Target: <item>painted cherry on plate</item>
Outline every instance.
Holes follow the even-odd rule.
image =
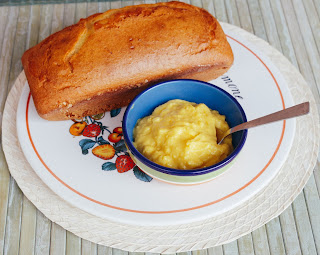
[[[134,176],[138,179],[145,182],[149,182],[153,179],[139,169],[129,155],[123,139],[122,127],[118,126],[114,128],[112,132],[110,131],[109,127],[105,126],[102,121],[106,114],[106,112],[92,116],[88,116],[78,120],[73,120],[73,123],[69,129],[70,134],[76,137],[82,136],[86,138],[79,140],[80,149],[83,155],[88,155],[91,148],[92,155],[106,161],[100,168],[104,171],[109,171],[116,170],[120,173],[124,173],[133,170]],[[117,116],[121,112],[121,108],[110,111],[110,117],[113,118]],[[105,138],[105,131],[107,131],[107,138]]]

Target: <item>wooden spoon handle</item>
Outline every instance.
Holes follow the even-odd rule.
[[[269,123],[282,120],[291,118],[303,115],[309,113],[309,102],[305,102],[285,109],[265,116],[246,122],[234,127],[235,128],[231,128],[231,133],[250,128]]]

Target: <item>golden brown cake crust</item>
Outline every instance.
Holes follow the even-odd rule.
[[[170,79],[183,78],[191,78],[208,81],[216,78],[228,70],[233,62],[232,50],[218,21],[205,10],[180,2],[161,3],[130,6],[93,15],[50,36],[23,54],[22,62],[34,101],[37,110],[40,116],[49,120],[59,120],[77,118],[102,112],[126,105],[140,92],[154,83]]]

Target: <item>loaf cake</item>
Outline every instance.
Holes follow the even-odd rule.
[[[203,9],[180,2],[167,2],[163,3],[130,6],[93,15],[81,20],[77,23],[53,34],[35,46],[25,52],[22,57],[23,66],[38,114],[43,118],[49,120],[57,120],[76,119],[96,114],[127,105],[135,96],[149,86],[158,82],[173,79],[188,78],[208,81],[217,78],[228,70],[233,62],[233,52],[219,23],[213,16]]]

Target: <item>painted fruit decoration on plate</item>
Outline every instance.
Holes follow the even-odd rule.
[[[122,127],[118,126],[110,130],[108,126],[104,125],[101,120],[105,117],[114,118],[121,112],[121,108],[110,111],[110,117],[103,113],[91,116],[87,116],[82,119],[73,120],[73,124],[69,127],[69,133],[76,137],[83,136],[84,138],[79,141],[80,148],[83,155],[90,155],[90,149],[92,155],[105,161],[100,168],[104,171],[109,171],[116,170],[120,173],[124,173],[133,170],[134,176],[138,179],[145,182],[149,182],[153,179],[146,174],[136,165],[129,155],[123,139]]]

